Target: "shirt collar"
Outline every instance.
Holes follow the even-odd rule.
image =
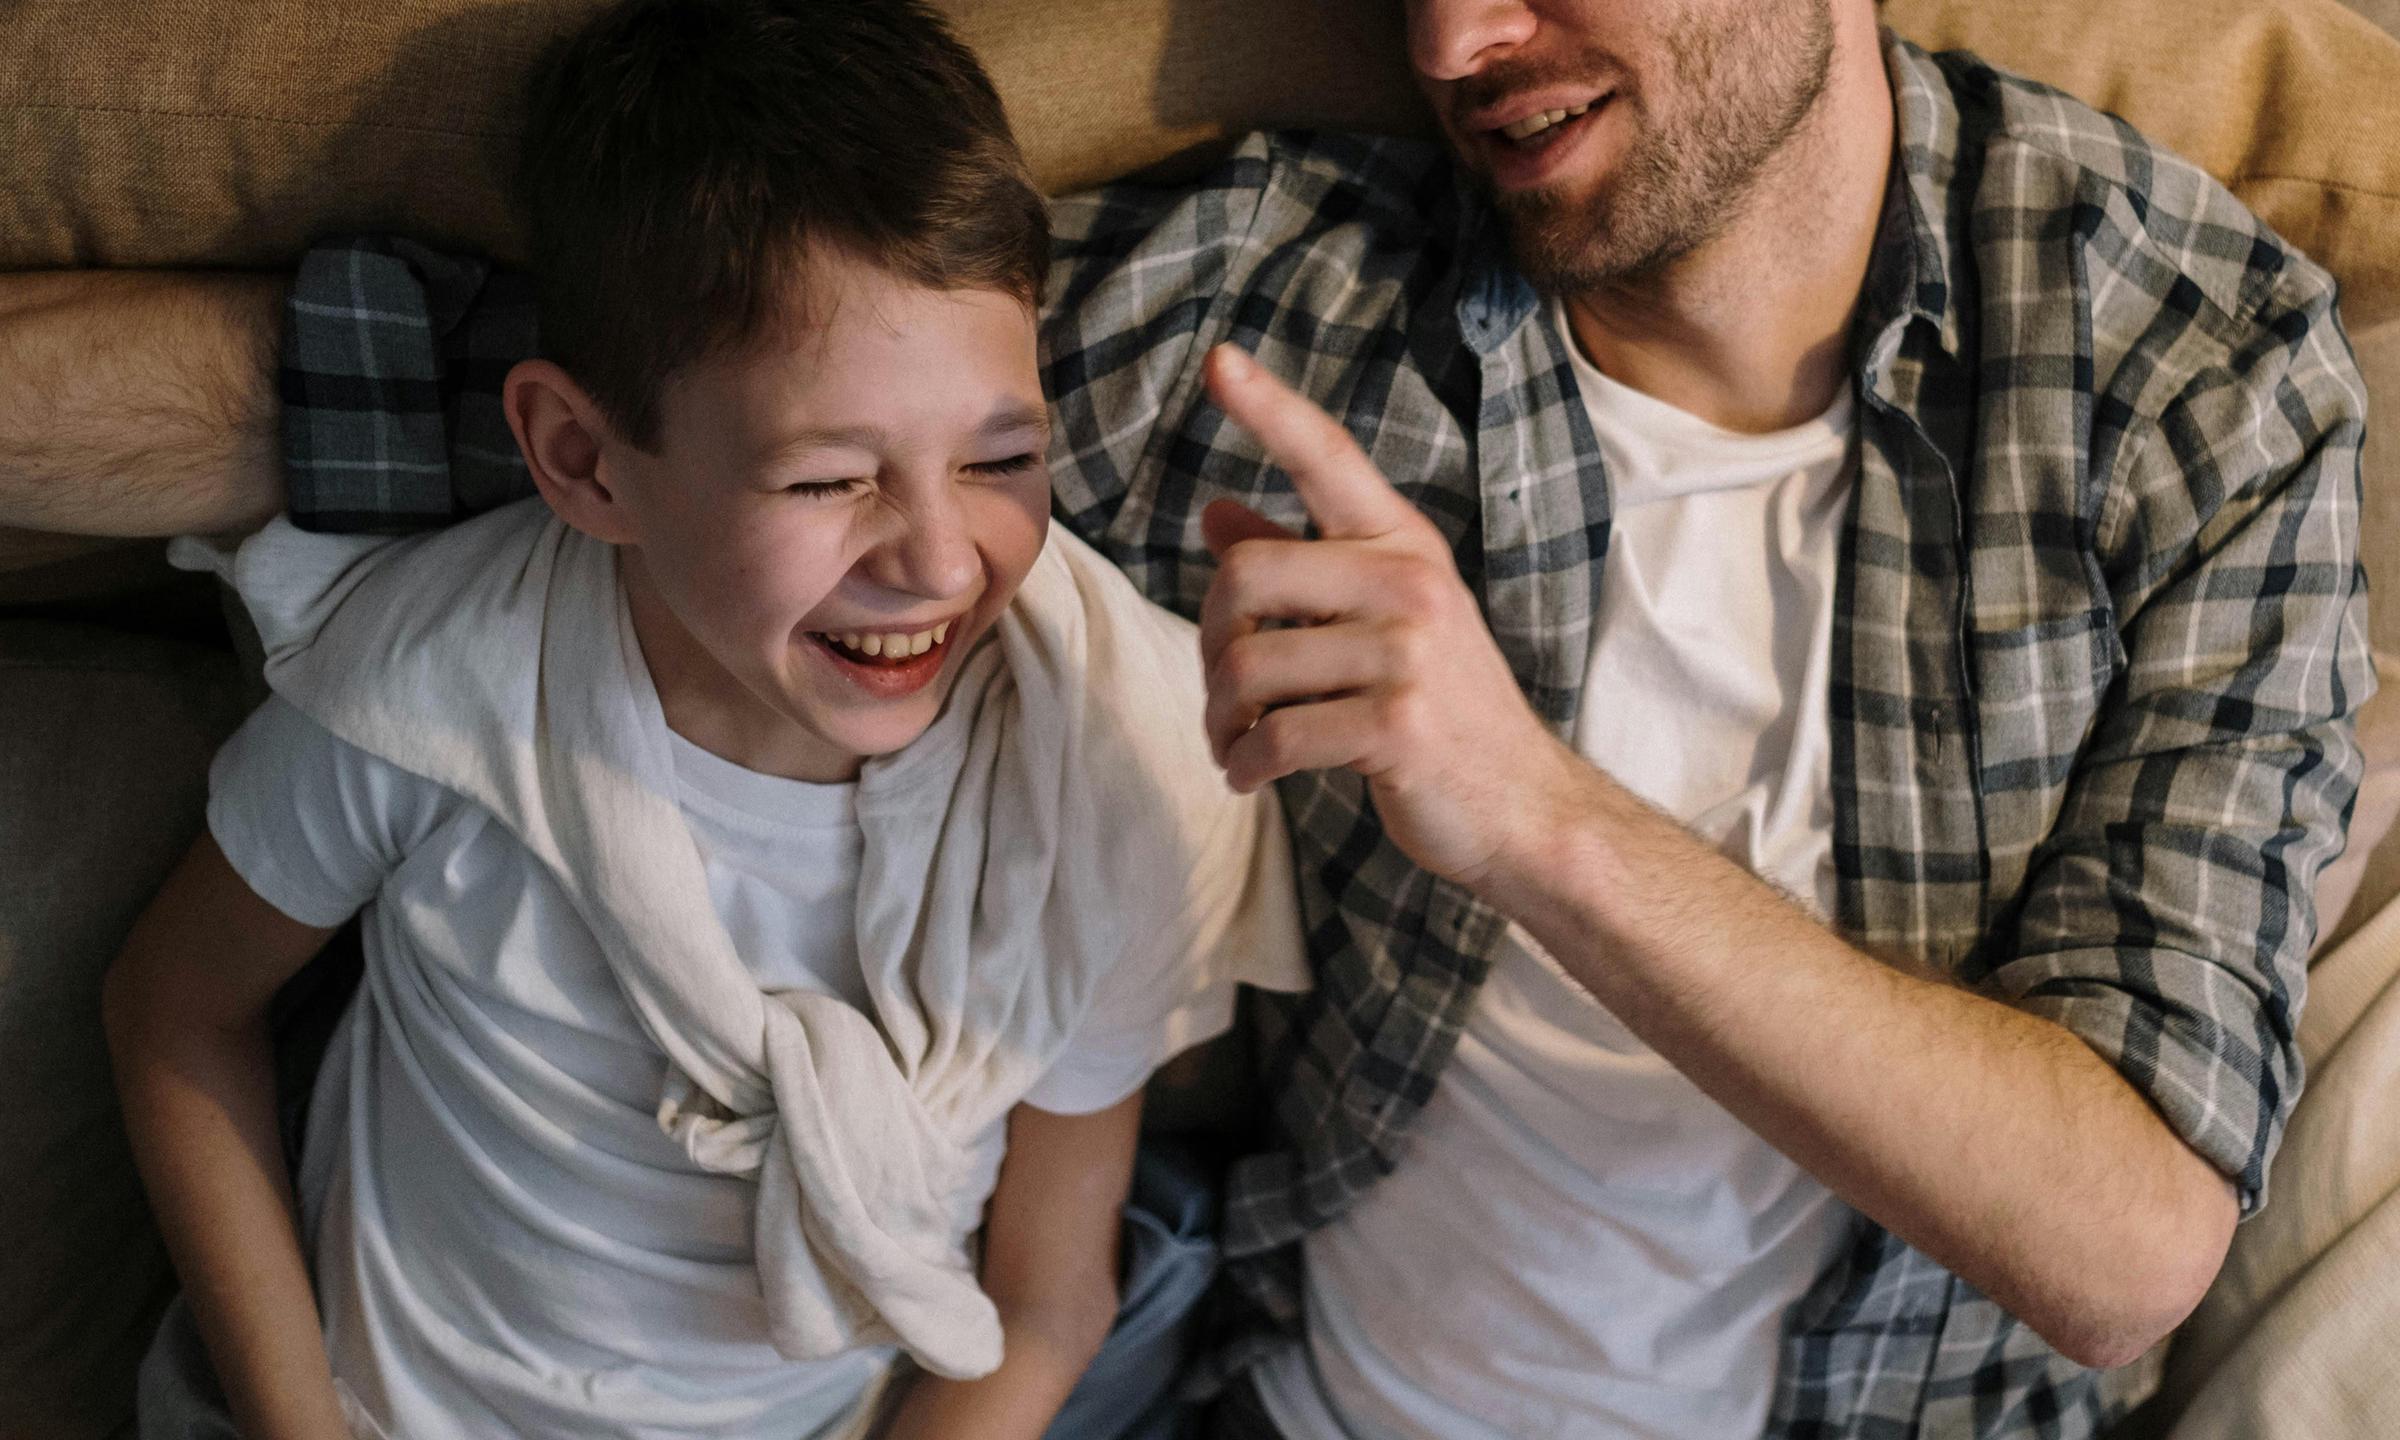
[[[1883,49],[1894,98],[1895,130],[1893,163],[1855,331],[1868,370],[1881,370],[1912,322],[1929,328],[1944,355],[1957,360],[1964,350],[1964,288],[1957,283],[1953,259],[1965,250],[1966,199],[1956,186],[1961,114],[1944,75],[1924,51],[1886,30]]]
[[[1460,222],[1458,233],[1458,289],[1455,302],[1458,330],[1466,345],[1480,357],[1487,357],[1517,334],[1542,304],[1537,290],[1512,262],[1502,219],[1472,176],[1453,160],[1454,203]]]

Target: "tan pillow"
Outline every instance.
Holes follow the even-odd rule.
[[[337,7],[297,0],[18,0],[0,11],[0,152],[11,156],[11,181],[0,189],[0,269],[87,265],[281,265],[317,235],[392,227],[509,256],[516,247],[500,198],[524,68],[546,39],[595,8],[596,0],[395,0]],[[2333,0],[1891,0],[1886,16],[1904,33],[1938,46],[1960,44],[2117,111],[2208,167],[2351,285],[2357,323],[2400,306],[2400,45]],[[1044,184],[1084,186],[1260,124],[1340,124],[1372,129],[1421,128],[1390,0],[944,0],[999,82]]]
[[[600,0],[403,0],[331,6],[306,0],[17,0],[0,10],[0,152],[11,156],[11,178],[0,190],[0,269],[88,266],[282,266],[324,234],[390,228],[507,257],[519,252],[502,194],[521,119],[522,77],[546,41],[600,7]],[[1405,74],[1393,9],[1371,0],[936,0],[987,62],[1043,185],[1053,190],[1089,186],[1260,123],[1403,129],[1422,123]]]

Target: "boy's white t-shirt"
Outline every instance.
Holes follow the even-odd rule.
[[[1306,1341],[1273,1350],[1257,1372],[1262,1400],[1291,1440],[1513,1440],[1536,1435],[1658,1440],[1758,1435],[1768,1412],[1783,1317],[1831,1257],[1852,1215],[1823,1185],[1744,1126],[1623,1026],[1522,929],[1509,927],[1454,1056],[1412,1133],[1409,1157],[1352,1209],[1305,1240]],[[1838,539],[1856,472],[1850,392],[1820,418],[1772,435],[1735,435],[1605,377],[1575,351],[1573,365],[1611,478],[1614,513],[1595,640],[1575,736],[1577,750],[1711,845],[1823,916],[1832,900],[1829,682]]]
[[[303,923],[328,927],[363,909],[367,975],[319,1074],[298,1185],[334,1371],[397,1440],[468,1434],[817,1437],[849,1433],[895,1359],[889,1345],[798,1363],[775,1350],[751,1257],[754,1183],[699,1168],[659,1127],[655,1114],[667,1063],[626,1004],[590,935],[547,870],[481,805],[345,743],[278,697],[249,719],[212,766],[208,827],[236,870],[271,905]],[[673,736],[678,801],[701,851],[713,905],[760,984],[866,1000],[852,922],[862,841],[851,786],[810,784],[753,773]],[[1095,1112],[1129,1096],[1166,1057],[1229,1026],[1234,986],[1172,955],[1128,956],[1107,974],[1067,1049],[1023,1099],[1058,1114]],[[482,1004],[411,1023],[442,991],[412,980],[428,964],[473,987]],[[988,1196],[1005,1147],[1003,1123],[974,1138],[971,1183]],[[462,1352],[489,1357],[476,1374],[435,1358]],[[412,1345],[433,1326],[473,1344]],[[428,1037],[457,1035],[475,1054],[456,1058]],[[597,1113],[608,1123],[568,1130],[557,1117]]]

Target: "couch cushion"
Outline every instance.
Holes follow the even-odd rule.
[[[280,265],[327,232],[391,227],[508,256],[516,247],[499,188],[519,124],[519,77],[545,40],[595,8],[596,0],[390,0],[374,6],[322,6],[299,0],[19,0],[0,10],[0,52],[20,57],[0,77],[0,143],[12,157],[12,183],[0,192],[0,269],[79,265]],[[2400,45],[2333,0],[2015,0],[1890,0],[1886,16],[1901,32],[1938,46],[1962,45],[2119,112],[2220,175],[2301,247],[2325,260],[2376,313],[2400,306]],[[1419,127],[1390,0],[945,0],[1001,86],[1041,179],[1054,189],[1085,185],[1259,124],[1338,124],[1382,129]]]
[[[546,42],[599,7],[600,0],[393,0],[375,5],[325,6],[306,0],[19,0],[0,8],[0,52],[20,57],[0,72],[0,149],[12,156],[11,184],[0,188],[0,270],[71,266],[281,266],[317,237],[347,230],[398,230],[507,257],[519,250],[501,191],[521,122],[521,77]],[[1388,11],[1372,0],[1299,4],[1257,0],[937,0],[992,69],[1040,179],[1052,190],[1090,185],[1258,122],[1402,128],[1418,122]]]
[[[132,921],[200,827],[207,761],[243,713],[242,689],[232,657],[187,645],[54,622],[0,621],[0,892],[0,1056],[6,1056],[10,1100],[0,1114],[0,1314],[0,1436],[76,1440],[116,1433],[129,1417],[132,1372],[171,1281],[122,1134],[98,1019],[97,983]]]
[[[117,593],[161,582],[175,575],[164,559],[164,542],[105,537],[88,537],[0,527],[0,607],[48,604]]]

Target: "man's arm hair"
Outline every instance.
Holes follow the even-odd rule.
[[[273,274],[65,271],[0,275],[0,526],[95,535],[149,536],[253,529],[284,507],[274,384],[288,278]]]

